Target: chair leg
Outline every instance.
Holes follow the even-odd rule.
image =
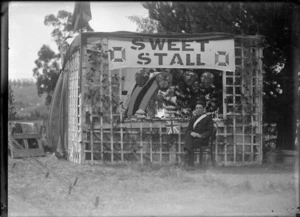
[[[210,150],[211,155],[211,159],[213,167],[215,167],[215,161],[213,151],[213,149]]]
[[[214,143],[212,141],[210,151],[211,155],[211,159],[213,167],[215,167],[215,160],[213,152],[213,147]]]

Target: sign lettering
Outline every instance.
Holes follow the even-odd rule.
[[[119,38],[109,38],[108,41],[109,41],[110,69],[115,69],[127,67],[170,68],[206,68],[231,71],[235,70],[234,39],[214,40],[195,40],[179,38],[174,39],[162,38],[155,38],[137,37],[129,39]]]

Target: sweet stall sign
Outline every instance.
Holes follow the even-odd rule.
[[[157,68],[198,68],[215,69],[225,71],[235,71],[234,39],[212,40],[201,40],[180,38],[180,39],[141,37],[136,38],[127,39],[121,38],[109,38],[108,41],[110,69],[116,69],[128,67]]]

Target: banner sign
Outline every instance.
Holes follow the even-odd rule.
[[[234,39],[212,40],[202,40],[183,38],[172,39],[168,38],[155,38],[137,37],[132,39],[116,38],[108,38],[109,59],[110,69],[117,69],[127,67],[154,68],[192,68],[215,69],[225,71],[235,71]]]

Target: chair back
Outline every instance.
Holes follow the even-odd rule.
[[[216,138],[216,136],[218,128],[218,124],[215,122],[213,122],[213,129],[214,127],[213,132],[210,138],[211,144],[213,144],[213,142]]]

